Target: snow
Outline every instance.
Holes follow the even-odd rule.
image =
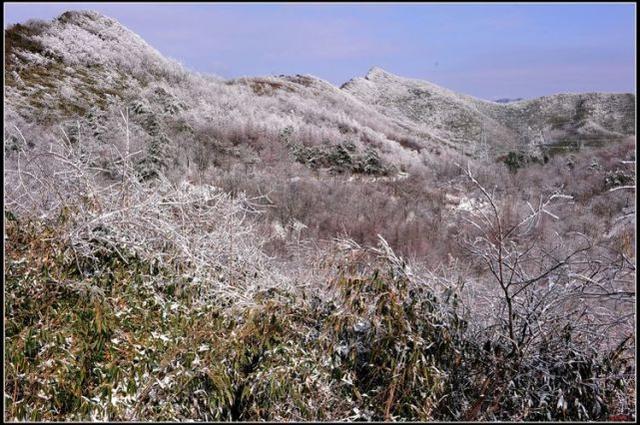
[[[117,106],[127,97],[149,103],[151,114],[166,114],[166,106],[188,123],[190,128],[204,132],[214,129],[224,138],[256,136],[277,140],[284,127],[293,127],[293,141],[307,144],[338,143],[347,140],[354,142],[359,149],[374,147],[384,162],[407,167],[435,159],[430,152],[443,149],[453,149],[477,156],[490,157],[531,141],[533,136],[550,131],[549,120],[574,116],[578,108],[584,106],[585,120],[578,129],[581,136],[594,134],[621,135],[634,131],[627,123],[633,118],[635,96],[620,94],[563,94],[506,104],[500,104],[457,93],[427,81],[400,77],[378,67],[372,67],[365,76],[352,79],[340,88],[311,75],[244,78],[226,81],[218,77],[188,72],[178,63],[163,56],[139,36],[112,19],[95,12],[68,12],[44,26],[42,33],[32,37],[44,47],[44,53],[19,50],[14,52],[20,70],[34,66],[59,65],[58,72],[47,81],[54,89],[33,81],[28,84],[20,83],[25,78],[14,78],[15,86],[6,87],[6,104],[28,115],[32,114],[29,104],[37,92],[48,105],[47,114],[55,114],[57,102],[75,102],[88,109],[109,95],[109,102]],[[402,146],[403,138],[414,140],[421,152]],[[478,146],[483,140],[489,142],[493,155]],[[160,88],[167,94],[160,100],[155,92]],[[149,143],[144,137],[138,137],[141,143]]]

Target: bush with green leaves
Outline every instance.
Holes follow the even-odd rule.
[[[604,185],[605,189],[609,189],[621,186],[626,186],[635,183],[635,177],[632,173],[618,169],[614,170],[616,171],[608,171],[604,178]]]
[[[339,266],[341,271],[332,284],[337,294],[335,301],[337,307],[326,318],[324,338],[327,352],[332,353],[332,377],[345,383],[341,395],[352,400],[358,419],[377,420],[428,420],[451,416],[441,401],[450,396],[449,392],[459,378],[454,368],[462,363],[465,350],[464,334],[467,324],[450,300],[437,294],[428,286],[420,285],[410,279],[406,264],[388,249],[383,239],[377,258],[365,258]],[[362,265],[362,260],[373,263],[366,266]],[[366,274],[356,271],[364,269]],[[464,390],[461,385],[456,391]]]
[[[355,146],[352,142],[346,141],[342,143],[334,145],[328,144],[324,146],[314,146],[308,147],[301,144],[291,143],[288,145],[295,160],[313,169],[326,168],[332,172],[339,174],[347,172],[358,174],[363,174],[377,176],[384,176],[390,173],[391,167],[383,163],[377,151],[373,148],[369,148],[363,153],[358,152]]]
[[[572,336],[570,329],[559,335],[549,335],[545,344],[524,356],[509,356],[510,345],[470,330],[468,312],[462,304],[459,285],[435,289],[434,283],[416,278],[407,264],[393,253],[383,239],[378,249],[366,250],[357,247],[335,250],[325,262],[334,271],[324,291],[311,294],[274,288],[254,293],[250,305],[235,305],[213,298],[200,303],[200,288],[189,283],[189,277],[176,278],[174,269],[154,263],[122,248],[117,251],[107,246],[97,258],[77,258],[62,237],[75,220],[69,211],[48,224],[8,216],[6,331],[7,383],[5,390],[8,418],[36,420],[314,420],[590,420],[607,418],[610,403],[624,391],[625,379],[620,376],[622,345],[612,353],[599,355]]]

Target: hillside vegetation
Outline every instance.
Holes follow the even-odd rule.
[[[32,21],[5,28],[5,325],[5,420],[217,421],[428,420],[459,421],[633,420],[635,416],[635,94],[565,94],[507,103],[490,102],[455,93],[427,82],[402,78],[377,68],[339,88],[310,75],[251,77],[229,80],[193,73],[162,55],[118,22],[93,12],[67,12],[51,22]]]

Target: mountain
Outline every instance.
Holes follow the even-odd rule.
[[[163,57],[139,37],[115,21],[94,12],[67,12],[51,22],[33,21],[12,26],[5,30],[6,83],[5,88],[5,106],[9,111],[6,117],[46,126],[68,122],[104,139],[116,139],[104,131],[120,121],[119,111],[128,111],[130,130],[147,149],[171,151],[180,143],[183,157],[175,159],[183,165],[201,159],[202,149],[212,151],[218,162],[232,161],[251,162],[269,157],[285,161],[291,157],[301,160],[317,153],[329,155],[340,149],[337,145],[347,143],[358,158],[371,151],[388,163],[405,164],[422,162],[416,152],[404,148],[401,144],[416,134],[410,125],[387,117],[345,92],[314,76],[261,77],[224,80],[187,71],[179,64]],[[283,141],[283,131],[291,137],[282,144],[272,142]]]
[[[5,41],[6,103],[29,112],[30,107],[39,108],[46,107],[51,113],[56,112],[72,114],[85,112],[90,105],[104,107],[124,94],[138,90],[144,85],[157,79],[175,80],[184,70],[176,63],[165,58],[138,36],[114,20],[94,12],[67,12],[50,22],[32,20],[24,24],[17,24],[5,29]]]
[[[166,156],[155,162],[185,166],[202,160],[202,152],[207,151],[216,163],[294,160],[311,167],[357,172],[368,170],[379,174],[436,161],[441,153],[489,157],[541,144],[572,143],[577,139],[608,140],[635,134],[634,94],[563,94],[505,104],[487,101],[454,92],[425,81],[399,77],[374,66],[363,78],[355,78],[339,88],[311,75],[239,78],[230,80],[190,72],[176,62],[166,58],[137,35],[114,20],[95,12],[69,11],[50,22],[35,21],[14,25],[5,30],[5,105],[8,119],[40,125],[67,125],[69,132],[88,132],[103,140],[116,138],[105,130],[120,120],[120,112],[127,112],[129,131],[137,135],[140,147],[154,157]]]
[[[403,78],[375,67],[363,78],[356,78],[343,85],[342,89],[389,116],[408,119],[442,139],[462,147],[468,146],[485,138],[494,148],[499,147],[515,148],[535,143],[553,144],[559,142],[567,143],[579,138],[595,139],[608,138],[620,138],[634,133],[635,121],[635,95],[595,93],[579,94],[561,94],[505,104],[486,101],[457,93],[425,81]]]

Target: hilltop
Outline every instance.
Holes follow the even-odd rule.
[[[124,108],[130,110],[132,130],[143,136],[146,144],[164,144],[156,139],[162,135],[171,140],[188,135],[194,144],[187,149],[198,151],[215,139],[220,151],[242,162],[265,158],[266,145],[288,133],[296,141],[275,154],[286,159],[288,150],[300,162],[313,166],[341,166],[327,157],[340,155],[345,143],[362,156],[368,152],[386,164],[377,170],[405,169],[418,164],[433,163],[441,153],[463,154],[478,158],[496,158],[512,150],[537,151],[543,145],[566,145],[582,140],[620,139],[635,133],[634,94],[563,94],[505,104],[485,101],[454,92],[425,81],[402,78],[374,66],[364,77],[355,78],[339,88],[311,75],[252,77],[225,80],[190,72],[174,61],[165,58],[137,35],[114,20],[94,12],[67,12],[51,22],[35,21],[12,26],[5,31],[6,85],[5,107],[19,115],[43,124],[79,120],[94,131],[107,126],[107,111]],[[323,156],[321,165],[308,163],[309,158]],[[173,158],[184,165],[197,159],[191,158]]]
[[[574,142],[580,138],[586,139],[621,138],[634,133],[635,121],[634,114],[635,96],[631,94],[588,93],[584,94],[560,94],[505,104],[491,102],[460,94],[425,81],[402,78],[374,66],[364,78],[356,78],[342,85],[343,90],[389,116],[406,118],[462,149],[472,148],[485,139],[492,149],[503,147],[513,149],[534,144],[553,144]]]

